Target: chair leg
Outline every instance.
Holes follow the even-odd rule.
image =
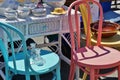
[[[5,80],[11,80],[11,78],[9,76],[9,71],[6,67],[5,69],[5,73],[6,77],[5,75]]]
[[[87,73],[84,72],[82,79],[82,80],[86,80],[87,76]],[[89,70],[87,67],[86,70]]]
[[[75,65],[74,61],[71,60],[70,69],[69,80],[73,80],[74,78],[75,69]]]
[[[40,79],[39,75],[35,75],[36,80],[40,80]]]
[[[96,75],[99,74],[99,70],[95,70],[95,73]],[[95,80],[97,80],[99,77],[100,76],[95,76]]]
[[[56,72],[57,80],[61,80],[60,68],[60,62],[56,70]]]
[[[1,71],[3,70],[0,70],[0,74],[3,79],[4,80],[5,80],[5,76],[3,72]]]
[[[27,75],[25,76],[26,80],[30,80],[30,75]]]
[[[76,66],[75,73],[75,79],[78,80],[79,80],[80,76],[79,78],[80,74],[80,71],[79,66]]]
[[[90,69],[90,80],[95,80],[95,70],[94,69]]]
[[[118,66],[118,80],[120,80],[120,66]]]

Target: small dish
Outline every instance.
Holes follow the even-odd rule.
[[[8,20],[12,20],[17,19],[17,11],[15,10],[10,9],[6,9],[6,10],[4,14],[5,16]]]
[[[30,9],[25,7],[22,8],[17,10],[18,14],[18,15],[20,18],[24,18],[28,17],[30,13]]]

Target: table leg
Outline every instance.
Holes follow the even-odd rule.
[[[70,43],[69,42],[62,33],[61,35],[60,33],[59,37],[58,42],[59,40],[59,46],[60,50],[59,48],[59,54],[60,58],[70,65],[70,59],[63,55],[61,48],[61,42],[62,38],[67,42],[70,47],[71,47]],[[75,79],[76,80],[81,80],[79,76],[80,76],[79,71],[79,67],[77,65],[76,70],[75,74],[76,72]]]
[[[3,79],[4,80],[5,80],[5,76],[2,70],[0,70],[0,74]]]

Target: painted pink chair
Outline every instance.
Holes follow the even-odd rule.
[[[120,80],[120,51],[117,50],[109,47],[103,46],[101,44],[101,33],[102,29],[103,15],[103,11],[101,5],[97,2],[93,0],[76,0],[78,1],[74,1],[69,7],[68,12],[68,20],[70,32],[70,34],[71,42],[70,40],[71,46],[71,60],[70,69],[69,80],[73,80],[74,79],[74,75],[76,66],[77,66],[83,71],[89,75],[90,75],[90,80],[97,80],[100,76],[104,76],[108,75],[112,73],[116,70],[118,70],[118,80]],[[90,2],[94,3],[99,6],[100,11],[99,24],[99,28],[97,39],[97,44],[93,46],[92,44],[91,46],[90,35],[91,32],[90,27],[91,13],[89,4],[88,3]],[[81,38],[82,30],[81,32],[80,25],[79,10],[79,5],[80,5],[82,4],[86,5],[87,9],[89,14],[85,15],[88,17],[87,20],[87,26],[86,41],[86,45],[84,46],[80,46],[82,45],[80,44],[84,42],[81,42]],[[110,68],[114,69],[108,72],[102,73],[100,72],[103,70],[112,69]],[[71,12],[74,7],[75,10],[75,14],[73,18],[72,12]],[[71,21],[74,19],[75,19],[75,24]]]

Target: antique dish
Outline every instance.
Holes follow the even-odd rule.
[[[28,8],[21,8],[23,9],[19,9],[17,10],[18,14],[18,15],[20,18],[24,18],[28,17],[30,13],[30,9]]]
[[[17,11],[15,10],[10,9],[6,9],[4,14],[7,19],[12,20],[17,18]]]
[[[32,14],[37,17],[40,16],[45,16],[46,14],[46,8],[42,8],[44,7],[40,8],[36,8],[32,9]]]
[[[116,33],[117,35],[117,31],[118,31],[120,27],[119,28],[119,24],[106,21],[103,22],[102,31],[102,37],[105,38],[111,37],[115,35]],[[91,30],[93,34],[93,35],[97,36],[98,32],[98,22],[95,22],[91,24]]]

